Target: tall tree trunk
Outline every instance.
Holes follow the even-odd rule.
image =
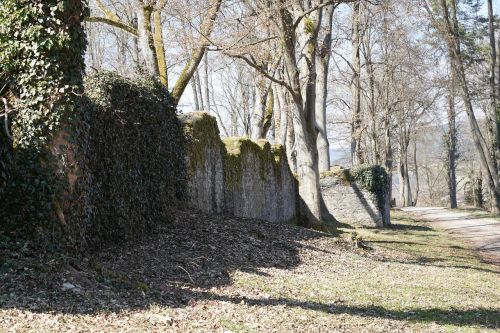
[[[279,109],[274,109],[279,111],[275,113],[275,118],[279,118],[279,123],[278,132],[276,136],[276,143],[282,145],[286,145],[288,128],[290,125],[289,118],[289,114],[290,104],[288,101],[287,91],[282,85],[276,84],[273,90],[278,102],[277,105],[279,105]],[[277,71],[277,77],[280,81],[282,79],[282,75],[281,71]]]
[[[384,166],[386,170],[388,175],[387,186],[385,190],[385,201],[386,205],[385,209],[386,223],[390,225],[390,209],[392,198],[392,183],[393,155],[391,137],[391,118],[390,111],[387,105],[387,101],[385,101],[386,105],[384,109],[384,144],[385,148],[384,155]]]
[[[415,173],[415,181],[416,179],[415,186],[416,184],[415,191],[415,195],[413,199],[413,205],[416,206],[418,201],[420,191],[419,172],[417,154],[417,136],[415,132],[413,140],[413,161]]]
[[[297,154],[295,144],[295,134],[292,115],[292,109],[295,106],[290,102],[288,102],[286,110],[287,125],[286,130],[285,144],[287,156],[288,163],[293,173],[297,175]]]
[[[413,205],[411,188],[410,184],[408,158],[408,147],[409,143],[407,139],[406,133],[404,133],[400,141],[399,171],[400,177],[400,201],[402,207],[412,206]]]
[[[158,72],[160,81],[164,87],[168,90],[168,80],[167,65],[165,55],[164,41],[163,36],[163,32],[161,18],[161,12],[159,9],[155,9],[153,13],[153,18],[154,32],[153,37],[156,56],[157,62]]]
[[[236,110],[232,112],[231,117],[231,136],[235,137],[239,136],[238,129],[238,115],[236,111]]]
[[[193,96],[195,104],[195,110],[197,111],[201,111],[200,106],[198,92],[196,80],[196,74],[192,77],[191,84],[193,92]]]
[[[193,77],[194,77],[197,88],[199,101],[200,111],[202,110],[205,111],[205,103],[203,94],[203,90],[200,77],[200,73],[199,68],[194,72]]]
[[[210,101],[209,80],[209,70],[208,55],[206,52],[204,59],[204,95],[205,109],[204,107],[205,112],[210,113]]]
[[[352,114],[351,137],[351,157],[353,165],[364,164],[363,154],[361,147],[362,128],[361,109],[361,88],[360,71],[361,67],[360,58],[360,1],[353,2],[352,23],[352,63],[353,77],[351,85],[351,95],[352,99],[351,104]]]
[[[139,44],[141,53],[143,58],[146,71],[149,75],[158,77],[159,73],[156,52],[153,45],[153,39],[151,25],[151,19],[153,10],[152,7],[143,5],[141,1],[136,1],[137,18],[138,28],[137,26]]]
[[[262,75],[256,74],[255,90],[255,94],[256,98],[255,100],[254,111],[252,117],[251,138],[254,140],[262,139],[265,138],[264,128],[264,124],[266,119],[266,104],[268,97],[269,88],[267,80]]]
[[[363,40],[366,69],[368,77],[369,89],[369,105],[370,125],[370,141],[372,149],[373,163],[376,164],[380,164],[380,154],[378,140],[378,135],[377,118],[375,96],[375,77],[372,58],[372,49],[370,43],[370,35],[366,32]]]
[[[481,164],[486,174],[489,188],[493,194],[492,198],[492,207],[491,211],[496,214],[500,213],[500,187],[498,175],[498,171],[496,165],[496,161],[492,159],[492,155],[488,150],[488,146],[482,135],[474,113],[472,102],[466,78],[465,70],[462,57],[459,35],[458,36],[459,26],[456,11],[456,0],[451,0],[450,4],[451,14],[451,20],[446,0],[439,0],[442,8],[448,34],[447,42],[449,43],[449,48],[453,59],[452,64],[455,68],[455,73],[457,77],[457,84],[461,87],[462,96],[474,143],[478,152]]]
[[[332,38],[332,27],[334,7],[331,5],[325,8],[323,12],[323,25],[326,31],[322,42],[316,55],[317,68],[316,72],[317,76],[316,87],[316,128],[318,133],[317,138],[318,159],[319,169],[320,172],[327,171],[330,169],[330,159],[329,142],[327,133],[326,110],[328,78],[329,67]]]
[[[447,145],[448,151],[447,165],[447,169],[448,177],[447,175],[449,193],[450,203],[450,208],[457,208],[457,197],[456,174],[456,117],[454,97],[454,92],[453,85],[454,79],[452,79],[451,82],[450,92],[448,98],[448,126]]]
[[[492,0],[487,0],[489,24],[490,59],[490,70],[489,77],[490,99],[489,122],[488,128],[490,137],[491,153],[493,154],[492,158],[497,165],[497,159],[500,158],[500,120],[497,116],[496,97],[496,86],[495,82],[496,68],[496,53],[494,20]]]
[[[295,144],[297,155],[297,171],[299,179],[299,194],[302,202],[301,211],[310,227],[317,228],[321,227],[321,211],[320,207],[321,197],[319,185],[318,157],[316,139],[317,135],[316,130],[315,104],[316,86],[316,53],[318,30],[320,22],[320,14],[318,10],[305,19],[301,20],[295,34],[285,32],[294,32],[293,19],[287,14],[281,16],[285,28],[282,37],[284,49],[284,61],[290,80],[290,90],[294,104],[292,111],[292,122],[295,134]],[[300,51],[297,59],[296,53],[296,45]]]

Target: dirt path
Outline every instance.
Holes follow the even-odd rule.
[[[500,221],[486,216],[477,212],[453,211],[449,209],[438,207],[409,207],[402,210],[411,213],[428,221],[431,226],[439,227],[468,241],[478,250],[485,259],[494,263],[500,265]]]

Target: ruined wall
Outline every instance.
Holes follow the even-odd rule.
[[[339,222],[352,225],[373,226],[383,227],[390,224],[390,218],[386,213],[385,209],[386,204],[383,193],[368,190],[366,185],[361,181],[357,181],[349,169],[336,168],[329,172],[323,173],[320,180],[320,186],[323,198],[322,208],[324,216],[330,216]],[[367,168],[363,172],[370,172],[371,169]],[[381,179],[381,183],[385,180]]]
[[[221,142],[215,119],[204,112],[194,112],[181,115],[180,119],[184,126],[186,135],[186,151],[188,162],[188,198],[190,207],[207,213],[222,213],[234,216],[260,219],[272,222],[286,222],[296,219],[297,184],[287,164],[285,152],[281,147],[273,147],[265,140],[254,142],[246,138],[228,138]]]
[[[186,146],[185,151],[187,156],[188,194],[189,205],[205,213],[222,213],[224,205],[224,164],[225,148],[220,138],[216,120],[205,113],[201,112],[194,112],[180,115],[179,119],[184,128],[186,140]]]

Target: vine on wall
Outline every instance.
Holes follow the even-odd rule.
[[[77,0],[3,0],[0,9],[0,90],[1,104],[0,120],[8,126],[0,128],[2,164],[0,168],[0,201],[2,205],[0,212],[0,230],[16,230],[22,234],[36,232],[51,223],[54,217],[54,198],[64,191],[61,172],[57,167],[59,156],[54,156],[47,147],[53,137],[74,114],[82,91],[83,55],[86,45],[85,36],[81,22],[85,13],[85,1]]]

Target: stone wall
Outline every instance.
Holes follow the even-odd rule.
[[[223,143],[220,138],[216,119],[202,112],[193,112],[180,115],[179,118],[184,128],[186,139],[186,147],[185,152],[187,156],[188,178],[188,198],[190,206],[206,213],[222,213],[224,208],[224,158],[226,151]]]
[[[189,207],[208,213],[221,213],[233,216],[261,219],[272,222],[286,222],[296,220],[297,212],[297,184],[288,166],[284,149],[280,147],[273,147],[265,140],[254,142],[246,138],[228,138],[223,141],[220,139],[216,120],[207,114],[202,112],[185,113],[179,117],[184,126],[187,140],[186,151],[188,162],[188,185]]]
[[[353,225],[372,226],[382,227],[390,224],[390,219],[382,207],[385,207],[385,202],[379,203],[377,195],[363,188],[362,184],[351,179],[348,169],[340,169],[340,172],[329,172],[322,174],[320,181],[320,186],[323,198],[322,207],[322,214],[330,217],[341,223]]]

